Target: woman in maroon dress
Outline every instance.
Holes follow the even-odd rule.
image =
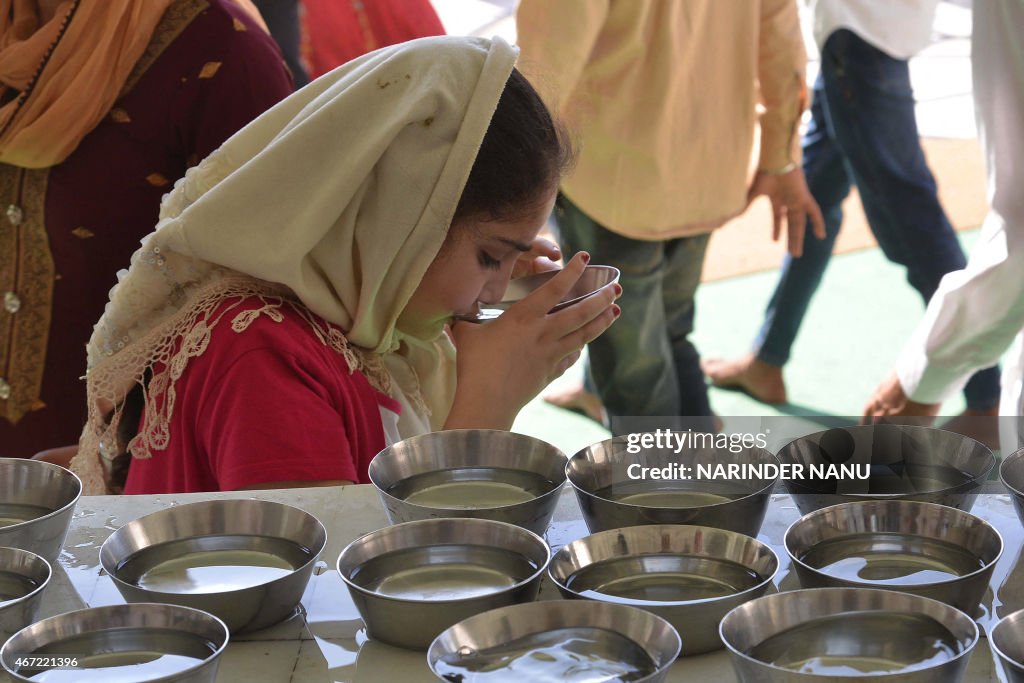
[[[121,269],[156,221],[160,199],[186,170],[215,149],[230,135],[292,91],[290,77],[272,40],[242,4],[228,0],[40,0],[35,2],[0,1],[0,243],[0,456],[29,456],[42,449],[76,443],[85,419],[84,347]]]

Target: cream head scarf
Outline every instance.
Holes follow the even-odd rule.
[[[178,181],[161,205],[160,220],[122,273],[88,346],[89,417],[73,466],[90,493],[108,492],[110,460],[126,446],[116,439],[125,396],[149,375],[146,393],[146,428],[128,444],[134,457],[149,457],[165,446],[175,397],[174,384],[190,358],[203,352],[215,321],[208,314],[228,297],[259,296],[265,306],[247,316],[225,313],[234,331],[243,333],[255,314],[275,317],[282,304],[311,311],[345,331],[344,338],[307,317],[322,340],[345,354],[351,368],[364,370],[371,381],[403,403],[402,436],[439,427],[450,408],[455,382],[452,345],[439,329],[435,339],[411,338],[395,328],[398,318],[442,244],[478,150],[515,61],[517,50],[501,40],[436,36],[386,48],[358,58],[321,77],[259,117]]]

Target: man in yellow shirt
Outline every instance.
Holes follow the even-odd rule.
[[[587,249],[595,262],[613,265],[622,270],[622,319],[614,329],[589,346],[590,375],[610,420],[628,416],[687,416],[701,418],[688,426],[713,429],[713,418],[698,353],[688,338],[693,328],[694,297],[710,232],[744,210],[754,196],[765,194],[772,200],[776,238],[786,224],[790,252],[799,256],[808,217],[819,236],[825,235],[821,215],[806,186],[800,164],[797,129],[806,98],[805,53],[794,0],[522,0],[516,15],[521,69],[580,140],[578,166],[563,182],[555,216],[565,255]],[[759,127],[760,145],[756,174],[751,182],[748,171]]]

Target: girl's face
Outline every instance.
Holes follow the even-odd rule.
[[[524,217],[502,221],[486,221],[470,218],[452,226],[448,236],[398,320],[398,327],[405,333],[424,338],[437,336],[454,315],[473,315],[479,305],[499,302],[510,280],[513,267],[519,257],[527,251],[550,215],[555,199],[553,191]]]

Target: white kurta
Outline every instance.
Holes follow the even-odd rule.
[[[819,50],[833,32],[842,28],[850,30],[875,47],[897,59],[908,59],[929,45],[936,10],[939,0],[809,0],[813,15],[813,32]]]
[[[974,3],[972,64],[979,133],[986,159],[990,208],[966,269],[945,275],[923,318],[899,357],[896,372],[909,398],[924,403],[937,403],[960,390],[974,371],[997,362],[1017,336],[1016,351],[1004,370],[1001,415],[1022,415],[1022,334],[1024,323],[1024,133],[1024,0],[986,0]]]

